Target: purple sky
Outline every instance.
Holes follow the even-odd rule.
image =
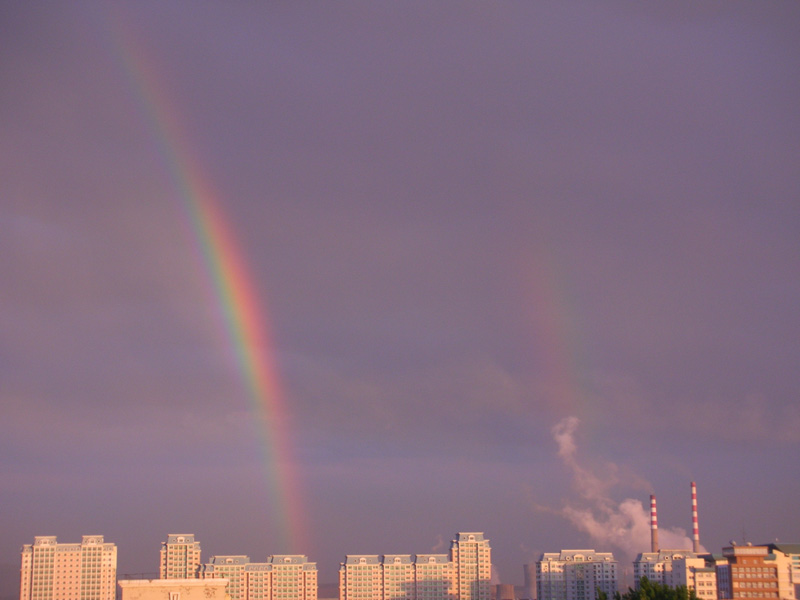
[[[65,543],[95,532],[118,544],[120,573],[156,571],[160,544],[168,533],[195,532],[204,555],[307,553],[330,583],[345,553],[443,552],[455,531],[486,531],[501,581],[522,583],[522,565],[543,551],[582,546],[624,554],[647,549],[637,504],[657,493],[661,528],[690,528],[689,481],[697,480],[702,543],[716,552],[731,539],[800,541],[800,108],[800,4],[792,2],[616,3],[232,3],[159,1],[124,4],[3,2],[0,8],[0,494],[0,565],[10,574],[2,595],[14,595],[20,547],[38,535],[57,535]],[[181,193],[126,60],[133,57],[120,32],[131,35],[184,128],[179,143],[213,183],[272,328],[273,350],[288,407],[309,542],[302,550],[280,542],[262,454],[263,435],[220,325],[220,309],[181,207]],[[632,533],[621,537],[606,532],[614,525]]]

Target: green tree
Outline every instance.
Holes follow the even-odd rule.
[[[684,586],[671,587],[657,582],[651,582],[647,577],[643,577],[639,582],[638,589],[629,588],[625,594],[615,593],[614,600],[698,600],[695,591]],[[598,594],[598,600],[608,600],[604,598],[601,599]]]

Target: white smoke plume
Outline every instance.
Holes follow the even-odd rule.
[[[626,559],[631,560],[640,552],[650,551],[649,506],[647,510],[640,500],[628,498],[618,503],[611,498],[609,490],[619,483],[619,468],[613,464],[608,464],[609,475],[601,478],[578,464],[575,434],[580,421],[571,415],[552,427],[552,434],[558,446],[558,454],[573,474],[573,486],[582,498],[582,506],[570,504],[556,510],[579,530],[588,534],[601,550],[611,547],[623,553]],[[692,542],[683,528],[659,528],[659,544],[662,548],[677,549],[692,549]]]
[[[439,553],[446,549],[447,547],[444,537],[441,533],[437,534],[437,535],[435,544],[431,547],[430,552],[433,553]]]

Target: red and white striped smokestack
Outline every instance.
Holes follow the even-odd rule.
[[[658,531],[657,518],[656,499],[655,495],[650,495],[650,517],[651,539],[651,552],[655,553],[659,551],[658,542]]]
[[[700,552],[699,529],[698,522],[697,501],[696,484],[693,480],[691,483],[692,514],[693,536],[693,550],[696,554]]]

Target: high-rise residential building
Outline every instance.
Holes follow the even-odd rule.
[[[340,563],[339,574],[339,600],[385,600],[383,574],[382,557],[378,555],[347,555],[344,562]]]
[[[455,596],[454,564],[446,554],[419,554],[417,555],[348,555],[344,563],[340,564],[340,600],[453,600]]]
[[[244,600],[247,598],[248,586],[247,578],[245,572],[246,567],[251,564],[248,556],[240,555],[232,555],[230,556],[215,556],[211,558],[210,562],[203,565],[200,572],[203,579],[226,579],[228,582],[226,589],[227,594],[231,600]],[[255,589],[264,589],[260,586]]]
[[[117,549],[113,543],[106,543],[101,535],[83,536],[81,543],[58,543],[56,536],[36,536],[33,544],[24,545],[21,552],[20,600],[115,600],[116,590]]]
[[[160,554],[160,579],[190,579],[199,577],[199,573],[201,562],[201,553],[200,542],[196,541],[193,534],[169,534],[166,541],[162,543]]]
[[[692,551],[686,550],[677,550],[661,549],[654,552],[639,553],[633,563],[635,588],[638,589],[640,580],[645,576],[651,582],[662,584],[671,585],[671,581],[673,565],[676,561],[684,559],[697,559],[698,555]]]
[[[791,557],[766,545],[758,546],[748,544],[741,546],[733,545],[723,549],[723,555],[727,560],[727,565],[717,568],[719,598],[771,600],[769,599],[796,600],[795,591],[791,579]],[[728,579],[723,584],[723,578]]]
[[[491,549],[488,541],[481,532],[463,532],[457,534],[450,547],[451,558],[456,568],[456,595],[459,600],[490,600],[491,560]]]
[[[414,560],[415,584],[413,588],[416,600],[443,600],[455,598],[459,598],[456,586],[456,577],[457,569],[452,556],[441,554],[416,554]],[[385,596],[383,600],[391,600],[390,596]]]
[[[347,555],[339,570],[339,600],[490,600],[491,560],[491,551],[488,540],[479,532],[457,533],[451,544],[450,554],[384,555]]]
[[[558,553],[543,553],[536,566],[537,600],[597,600],[597,590],[604,592],[610,599],[618,589],[618,564],[612,553],[598,552],[591,549],[576,549],[574,550],[562,550]]]
[[[318,577],[316,563],[308,562],[307,557],[299,555],[273,555],[268,558],[268,564],[270,568],[272,580],[270,596],[264,596],[264,600],[317,600],[318,592]],[[247,600],[261,600],[252,597]]]
[[[665,573],[664,583],[672,587],[684,586],[690,590],[694,590],[699,600],[717,600],[717,577],[714,562],[701,556],[686,556],[673,559],[671,570]]]
[[[410,555],[384,555],[381,562],[383,589],[383,594],[385,598],[393,600],[414,600],[415,596],[415,572],[416,570],[414,562]]]
[[[279,555],[269,556],[266,563],[251,563],[248,556],[237,556],[214,556],[202,569],[202,578],[207,579],[224,578],[229,582],[226,590],[230,600],[317,600],[318,590],[318,580],[316,563],[309,562],[304,555]]]

